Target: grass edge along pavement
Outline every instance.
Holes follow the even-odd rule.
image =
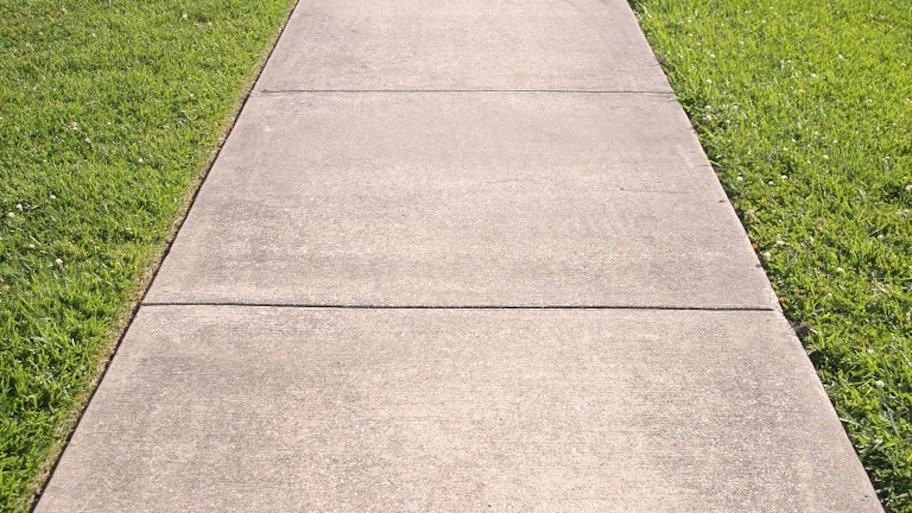
[[[912,513],[912,219],[912,4],[898,0],[772,0],[759,4],[742,0],[629,0],[636,14],[761,258],[787,316],[794,325],[888,512]]]
[[[205,0],[156,0],[139,4],[117,0],[98,2],[34,0],[21,2],[0,2],[0,145],[0,365],[0,511],[27,511],[47,476],[178,223],[187,210],[194,193],[294,5],[294,0]]]

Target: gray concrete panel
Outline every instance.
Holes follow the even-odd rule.
[[[258,90],[509,89],[671,91],[627,4],[623,0],[591,1],[542,0],[528,1],[509,0],[377,1],[359,0],[301,1],[259,82]]]
[[[140,310],[37,508],[36,513],[325,511],[352,512],[501,512],[750,513],[754,512],[851,513],[881,512],[874,493],[798,341],[778,313],[585,310],[456,310],[263,308],[224,306],[146,306]]]
[[[224,148],[147,297],[148,302],[211,303],[393,305],[589,305],[775,308],[775,301],[764,274],[735,215],[676,102],[663,95],[382,93],[259,96],[252,98]]]
[[[556,512],[706,513],[723,512],[882,513],[882,508],[812,368],[782,313],[736,217],[624,0],[375,0],[301,1],[37,506],[36,513],[107,512]],[[522,306],[604,306],[625,308],[514,308]]]

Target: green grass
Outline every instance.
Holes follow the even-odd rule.
[[[767,269],[786,314],[795,324],[808,323],[811,329],[802,339],[887,510],[896,513],[912,513],[912,222],[912,1],[898,0],[630,0],[649,38]]]
[[[165,244],[251,82],[292,6],[292,0],[152,0],[141,2],[118,0],[0,0],[0,253],[0,511],[25,510],[73,422]]]
[[[146,280],[255,70],[291,6],[291,0],[94,0],[0,0],[0,379],[0,511],[24,510],[59,448]],[[894,513],[912,513],[912,135],[912,3],[904,0],[770,0],[761,3],[733,0],[631,0],[764,262],[789,318],[814,328],[803,339],[886,507]]]

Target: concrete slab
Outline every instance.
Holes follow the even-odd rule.
[[[408,512],[722,512],[880,513],[872,489],[804,353],[781,316],[772,312],[712,312],[569,310],[403,310],[168,306],[141,308],[37,508],[35,513],[325,511]]]
[[[671,90],[624,0],[531,0],[444,0],[429,2],[418,0],[343,0],[324,2],[303,0],[298,6],[259,83],[259,90],[509,89],[667,91]]]
[[[568,0],[375,0],[301,1],[36,509],[36,513],[317,511],[412,512],[725,512],[882,513],[881,506],[802,349],[781,313],[748,241],[624,1]]]
[[[473,93],[348,94],[261,95],[251,99],[224,148],[145,301],[150,302],[424,306],[587,305],[719,308],[775,308],[775,298],[737,219],[689,127],[687,119],[672,98],[661,95],[626,95]]]

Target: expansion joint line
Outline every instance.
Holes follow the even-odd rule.
[[[191,307],[242,307],[265,308],[308,309],[376,310],[634,310],[657,311],[698,311],[721,312],[772,312],[777,310],[771,307],[715,307],[685,306],[677,307],[673,306],[627,305],[576,305],[568,304],[546,305],[425,305],[419,304],[411,305],[361,304],[275,303],[233,302],[142,302],[141,307],[178,307],[182,306]]]
[[[640,94],[673,97],[673,92],[660,90],[588,90],[566,89],[497,89],[479,88],[477,89],[264,89],[256,92],[262,95],[293,94],[397,94],[420,93],[458,94],[463,93],[495,93],[518,94],[581,94],[604,95],[632,95]]]

